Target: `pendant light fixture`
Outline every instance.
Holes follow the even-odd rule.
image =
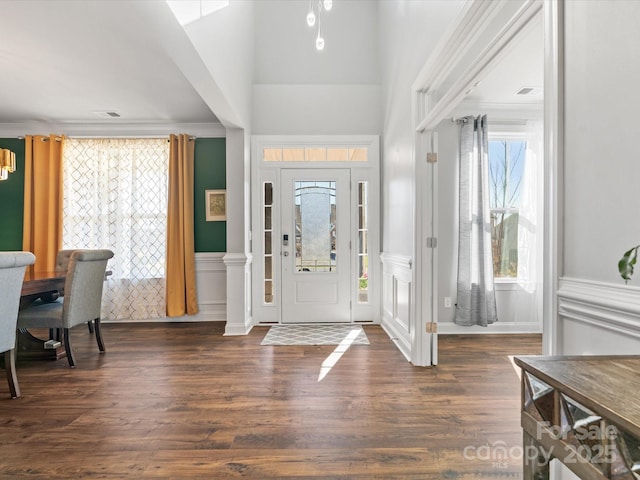
[[[322,51],[325,46],[325,41],[322,35],[321,20],[322,13],[330,11],[333,6],[333,0],[310,0],[308,13],[306,19],[308,27],[314,27],[317,22],[318,27],[315,45],[318,51]],[[315,13],[317,8],[317,14]]]

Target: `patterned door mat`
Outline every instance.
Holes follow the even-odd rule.
[[[369,341],[364,331],[360,325],[347,324],[331,325],[327,324],[323,325],[306,325],[275,325],[271,327],[262,341],[260,345],[339,345],[344,342],[350,345],[369,345]]]

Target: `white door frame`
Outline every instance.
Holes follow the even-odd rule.
[[[547,355],[556,352],[557,305],[556,294],[562,259],[562,229],[560,214],[562,207],[561,181],[562,177],[563,117],[563,59],[562,55],[563,21],[563,3],[553,0],[523,0],[510,2],[469,2],[456,23],[426,63],[413,85],[413,120],[416,133],[414,142],[416,182],[425,181],[426,153],[437,153],[437,141],[434,131],[438,124],[445,119],[502,56],[508,51],[509,43],[541,10],[544,16],[545,66],[544,150],[545,154],[543,308],[543,350]],[[427,246],[427,237],[437,237],[437,222],[430,225],[437,217],[437,205],[416,185],[416,218],[414,245],[415,264],[411,330],[416,333],[412,337],[411,361],[416,365],[425,366],[437,364],[437,337],[426,333],[429,325],[437,331],[437,310],[434,304],[437,294],[437,286],[432,273],[437,267],[437,251]],[[460,65],[468,65],[456,78],[451,77]],[[480,32],[487,38],[486,43],[478,43]],[[432,188],[437,192],[437,173]]]
[[[379,139],[378,135],[330,136],[281,136],[253,136],[251,143],[251,249],[253,256],[251,278],[253,325],[281,323],[282,315],[279,297],[282,291],[281,277],[277,273],[272,280],[275,293],[272,301],[265,302],[265,249],[263,237],[264,208],[263,204],[265,183],[273,187],[273,197],[277,199],[281,190],[280,179],[280,170],[289,168],[336,169],[349,169],[351,177],[351,218],[356,220],[358,207],[357,190],[360,182],[366,182],[369,190],[369,235],[368,248],[369,258],[368,301],[363,303],[358,300],[358,289],[351,286],[352,322],[380,322],[381,275],[380,270],[380,166]],[[323,148],[364,147],[368,152],[367,161],[328,161],[324,162],[288,161],[264,161],[263,150],[271,148],[294,148],[301,149],[315,147]],[[280,223],[273,221],[271,233],[272,249],[272,272],[279,272],[281,268],[281,252],[279,243],[282,233]],[[353,226],[351,233],[351,274],[354,285],[357,280],[357,260],[358,230]],[[279,219],[281,215],[279,202],[275,202],[270,213],[272,220]]]

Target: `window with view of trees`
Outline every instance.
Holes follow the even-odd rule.
[[[495,139],[489,141],[489,183],[492,241],[493,270],[495,279],[503,279],[516,278],[518,273],[518,234],[522,184],[526,151],[526,141],[522,140]]]

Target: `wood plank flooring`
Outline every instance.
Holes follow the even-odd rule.
[[[336,347],[328,346],[259,346],[268,327],[257,327],[246,337],[223,337],[224,323],[168,323],[164,324],[105,324],[103,332],[108,352],[100,356],[93,335],[80,326],[72,331],[78,367],[70,370],[67,361],[19,361],[17,370],[23,398],[10,400],[7,381],[0,381],[0,478],[33,479],[107,478],[112,479],[423,479],[517,479],[523,476],[518,450],[522,437],[519,421],[519,380],[508,356],[541,353],[540,335],[496,336],[440,336],[440,366],[420,369],[408,363],[379,326],[364,326],[371,345],[350,347],[320,382],[321,367]],[[500,453],[499,446],[511,451],[506,458],[490,458]]]

